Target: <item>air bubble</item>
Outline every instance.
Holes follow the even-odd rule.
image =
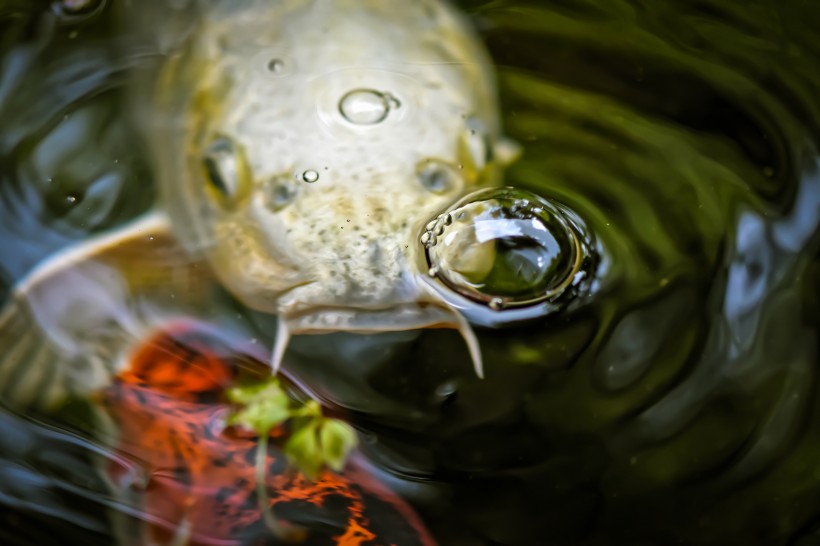
[[[358,89],[348,93],[340,100],[339,107],[339,111],[346,120],[356,125],[372,125],[377,124],[385,120],[390,110],[392,105],[398,106],[398,102],[391,95],[368,89]]]
[[[465,297],[482,303],[495,311],[532,304],[555,298],[576,282],[585,257],[585,246],[580,239],[581,235],[559,206],[527,191],[513,188],[493,188],[479,191],[467,196],[437,218],[432,227],[422,235],[429,268],[437,271],[436,278],[449,289]]]
[[[302,175],[302,180],[308,183],[313,183],[319,180],[319,175],[317,171],[313,170],[305,170]]]

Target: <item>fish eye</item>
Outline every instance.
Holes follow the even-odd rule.
[[[419,181],[424,188],[432,193],[439,194],[444,194],[452,192],[461,186],[462,176],[455,167],[445,162],[437,160],[425,160],[418,164],[416,171]]]
[[[471,193],[427,225],[421,239],[430,273],[449,289],[464,297],[484,305],[495,311],[534,305],[545,301],[554,301],[585,276],[580,274],[588,262],[589,249],[578,226],[561,206],[525,190],[510,188],[490,188]]]
[[[240,201],[248,192],[250,181],[250,174],[247,162],[241,149],[231,138],[223,136],[217,136],[210,144],[205,151],[203,159],[203,169],[210,193],[216,197],[218,201],[224,205],[233,205]]]

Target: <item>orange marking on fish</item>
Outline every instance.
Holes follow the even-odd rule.
[[[257,495],[256,468],[257,439],[247,431],[226,425],[231,409],[224,395],[240,367],[266,370],[266,365],[231,347],[226,340],[202,327],[188,325],[156,334],[135,351],[129,366],[101,396],[102,401],[120,427],[119,451],[139,461],[149,479],[144,483],[125,483],[125,477],[111,474],[115,484],[125,491],[138,491],[146,521],[145,538],[156,544],[173,544],[183,535],[188,545],[234,545],[262,543],[271,536],[263,523]],[[271,444],[265,458],[268,507],[282,523],[308,529],[305,544],[335,544],[341,546],[381,546],[385,545],[434,546],[434,542],[411,508],[361,470],[339,474],[325,470],[314,482],[293,469],[276,446]],[[280,429],[271,432],[274,440],[285,432]]]

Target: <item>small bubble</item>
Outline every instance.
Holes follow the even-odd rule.
[[[372,125],[382,122],[387,116],[391,107],[390,95],[386,95],[377,91],[368,89],[357,89],[346,94],[341,100],[339,104],[339,111],[346,120],[356,125]]]
[[[70,195],[66,197],[66,202],[70,204],[74,204],[77,200],[76,196]]]
[[[319,179],[319,175],[317,171],[313,170],[305,170],[302,175],[302,180],[308,183],[314,183]]]
[[[280,73],[284,70],[284,62],[280,59],[276,58],[268,61],[267,67],[270,72],[275,74]]]
[[[432,267],[428,269],[428,275],[431,277],[435,277],[437,276],[439,272],[438,268],[434,267]]]
[[[498,297],[495,297],[491,299],[489,303],[489,307],[494,310],[499,310],[503,309],[504,305],[504,301],[503,299]]]
[[[154,236],[149,236],[148,239],[150,241],[154,241]]]

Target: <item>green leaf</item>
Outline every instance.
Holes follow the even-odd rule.
[[[272,399],[278,399],[288,402],[288,398],[275,376],[261,382],[245,384],[235,387],[229,389],[227,393],[229,400],[235,403],[247,405],[261,400]]]
[[[323,458],[318,436],[317,431],[319,420],[311,420],[308,424],[294,431],[284,447],[284,452],[293,464],[297,466],[309,479],[315,479],[318,475],[323,465]]]
[[[228,397],[231,401],[245,406],[228,419],[230,423],[247,427],[253,430],[261,436],[266,435],[275,427],[287,420],[291,416],[290,399],[274,377],[264,382],[257,384],[235,387],[228,390]]]
[[[323,419],[320,425],[319,432],[319,442],[321,445],[323,462],[333,470],[339,472],[343,469],[351,452],[357,444],[357,437],[354,429],[349,425],[337,419]]]

